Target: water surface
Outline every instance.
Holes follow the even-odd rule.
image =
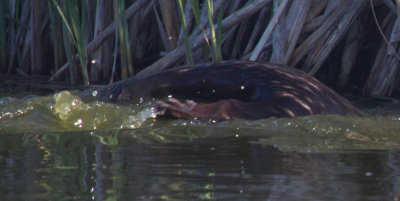
[[[400,112],[395,101],[383,99],[356,99],[352,100],[368,115],[364,117],[322,116],[312,116],[289,119],[273,118],[255,121],[206,122],[174,120],[155,120],[151,102],[138,105],[119,105],[97,102],[87,104],[80,101],[75,92],[64,92],[46,95],[26,95],[2,94],[0,101],[0,200],[209,200],[398,200],[400,196],[400,121]]]

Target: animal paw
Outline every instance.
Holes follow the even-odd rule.
[[[173,98],[168,98],[167,100],[163,101],[157,101],[157,109],[160,111],[164,111],[163,115],[161,116],[171,116],[175,118],[180,118],[185,119],[194,118],[196,115],[193,114],[193,111],[197,104],[195,101],[189,100],[180,101],[180,100]]]

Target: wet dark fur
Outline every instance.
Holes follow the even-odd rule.
[[[187,119],[195,118],[220,120],[241,119],[258,119],[272,117],[292,117],[308,115],[321,114],[360,115],[360,113],[345,99],[306,73],[289,67],[273,64],[263,64],[252,62],[230,61],[228,62],[179,67],[161,72],[147,77],[127,79],[100,89],[96,99],[104,101],[119,102],[137,102],[141,99],[146,100],[154,98],[159,99],[158,108],[165,111],[164,115],[171,117]],[[81,96],[85,100],[89,100],[88,92]],[[174,98],[165,99],[168,95]]]

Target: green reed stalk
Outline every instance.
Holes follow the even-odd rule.
[[[62,33],[63,37],[64,47],[66,54],[65,53],[68,63],[69,63],[68,68],[69,66],[69,79],[72,84],[77,84],[78,82],[78,80],[76,70],[76,62],[73,60],[75,59],[74,56],[76,53],[75,49],[72,47],[74,47],[74,43],[72,40],[72,39],[66,30],[67,29],[66,26],[63,26],[62,29],[63,30]]]
[[[128,31],[128,26],[127,22],[125,0],[118,0],[118,20],[119,24],[118,28],[120,45],[121,59],[121,78],[124,79],[128,78],[129,76],[133,76],[133,66],[132,66],[130,46]]]
[[[54,5],[54,4],[51,3],[51,0],[48,0],[49,22],[50,20],[50,33],[52,40],[54,59],[54,68],[56,72],[62,64],[62,59],[64,52],[62,51],[63,45],[59,42],[62,41],[62,25],[59,20],[60,20],[58,15],[57,14],[57,10]]]
[[[201,24],[200,7],[199,0],[191,0],[191,5],[195,21],[196,25],[204,32],[204,30]],[[209,44],[207,41],[208,47],[203,45],[202,50],[202,55],[204,59],[205,60],[207,61],[209,57],[210,53],[209,48]]]
[[[204,37],[206,37],[205,31],[201,20],[201,10],[199,0],[191,0],[191,5],[195,21],[196,24],[200,30],[199,31],[203,32]],[[210,44],[208,38],[204,38],[206,39],[206,43],[207,45],[202,47],[202,56],[205,61],[208,61],[210,56],[210,48],[211,50]],[[197,35],[198,33],[198,31],[194,31],[192,34],[192,36]],[[205,4],[202,6],[206,6]]]
[[[89,78],[87,68],[87,63],[86,42],[86,38],[85,40],[86,34],[86,6],[85,1],[81,1],[81,16],[79,20],[79,10],[80,9],[75,6],[79,3],[77,1],[73,10],[73,14],[77,16],[73,18],[72,22],[74,30],[74,32],[77,37],[76,36],[77,46],[77,50],[79,54],[80,61],[83,79],[84,79],[84,84],[88,85],[89,83]]]
[[[217,24],[218,26],[216,32],[216,45],[218,48],[218,52],[221,60],[219,61],[222,61],[222,22],[223,14],[222,10],[223,8],[224,7],[220,6],[220,9],[218,13],[217,20]]]
[[[207,10],[209,23],[210,29],[211,38],[210,38],[213,51],[213,57],[214,61],[219,62],[217,61],[222,61],[222,57],[221,50],[220,46],[217,45],[221,43],[219,42],[217,42],[217,38],[214,27],[213,16],[213,0],[207,0],[206,2],[207,6]]]
[[[197,25],[200,25],[201,22],[200,15],[199,0],[191,0],[191,7],[194,15],[195,21]]]
[[[178,0],[179,9],[181,18],[181,22],[183,27],[184,33],[184,38],[186,50],[186,56],[188,64],[192,65],[193,63],[194,65],[193,59],[191,47],[190,41],[187,28],[186,23],[185,15],[183,7],[182,0]]]
[[[68,34],[72,41],[79,55],[79,59],[81,67],[81,71],[83,79],[84,84],[87,85],[89,84],[89,78],[87,68],[87,57],[85,45],[86,45],[85,37],[86,33],[86,6],[85,1],[74,0],[62,1],[62,8],[56,0],[52,0],[52,1],[56,8],[68,32]]]

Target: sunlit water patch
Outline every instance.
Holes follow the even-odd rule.
[[[30,96],[23,98],[15,98],[7,97],[0,99],[0,131],[26,132],[55,131],[89,130],[104,129],[112,129],[135,128],[142,125],[148,119],[153,119],[156,114],[150,103],[139,105],[121,105],[106,103],[97,101],[85,103],[77,96],[68,91],[63,91],[50,96]]]

